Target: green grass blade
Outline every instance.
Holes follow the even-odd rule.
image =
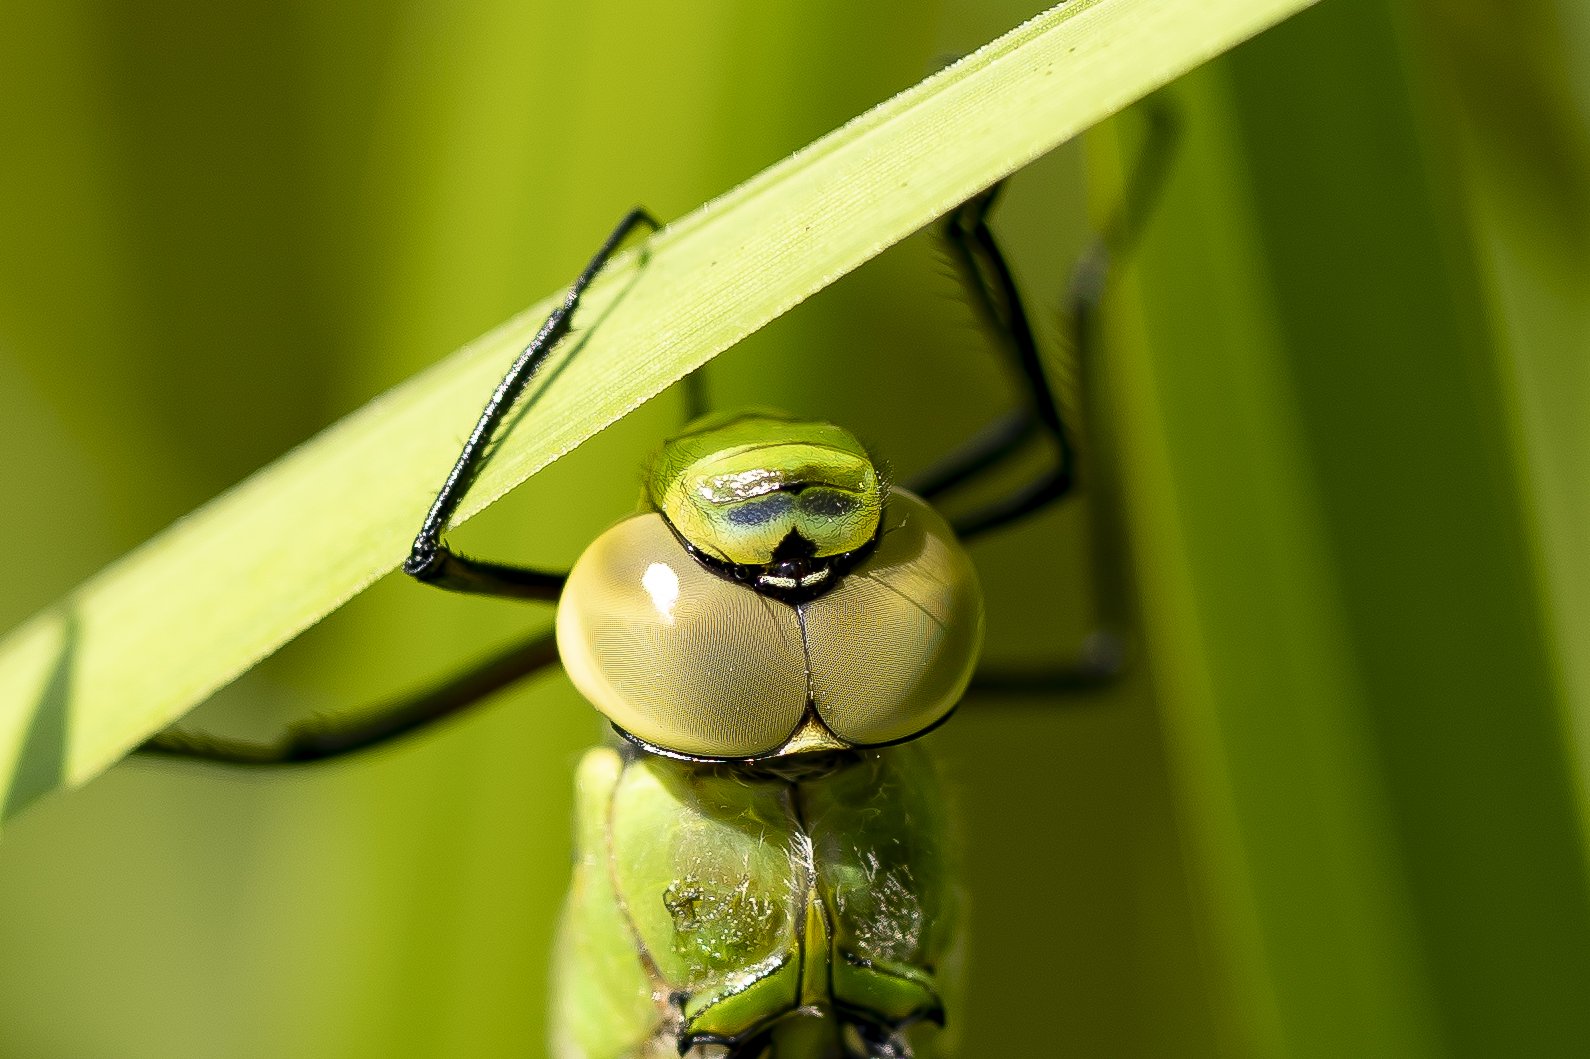
[[[559,355],[460,515],[464,519],[704,362],[964,199],[1167,81],[1308,4],[1309,0],[1081,0],[1052,9],[940,74],[885,103],[666,229],[651,242],[644,266],[633,255],[614,266],[589,295],[577,359]],[[0,642],[0,757],[6,816],[55,787],[82,783],[395,566],[487,393],[548,309],[550,298],[360,410],[142,546]]]

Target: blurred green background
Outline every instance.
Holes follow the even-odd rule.
[[[1554,1056],[1590,1052],[1590,910],[1584,819],[1590,681],[1590,15],[1569,0],[1327,0],[1164,91],[1183,133],[1165,197],[1109,304],[1097,447],[1122,503],[1141,630],[1129,677],[1106,693],[1052,702],[971,702],[934,739],[957,799],[974,918],[963,1035],[967,1056]],[[540,0],[13,0],[0,6],[0,489],[12,563],[0,586],[0,628],[9,628],[135,543],[371,397],[569,279],[617,216],[636,201],[674,218],[1038,10],[1015,0],[544,3]],[[571,766],[600,728],[560,675],[545,676],[435,733],[346,764],[263,775],[137,760],[11,820],[0,848],[0,1054],[50,1059],[541,1055],[549,937],[567,870]],[[923,465],[1012,399],[929,239],[915,236],[708,366],[715,403],[774,403],[851,425],[902,474]],[[372,704],[551,620],[549,609],[451,598],[389,578],[200,709],[193,724],[261,736],[290,717]],[[472,549],[561,565],[635,500],[641,458],[682,413],[669,393],[548,470],[458,535]],[[1016,176],[997,222],[1052,351],[1068,266],[1113,200],[1145,127],[1131,111]],[[975,545],[989,595],[991,657],[1027,662],[1072,651],[1088,622],[1081,504]]]

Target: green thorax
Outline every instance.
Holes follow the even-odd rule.
[[[704,767],[641,754],[622,762],[611,749],[592,750],[581,770],[579,863],[560,948],[557,1052],[589,1059],[676,1055],[694,1045],[727,1046],[730,1055],[760,1056],[764,1042],[780,1041],[778,1059],[812,1059],[835,1054],[939,1056],[949,1042],[940,1034],[959,931],[943,801],[932,764],[920,744],[832,757],[833,766],[798,775],[728,766]]]
[[[851,553],[865,546],[877,532],[885,489],[866,449],[852,433],[830,423],[799,420],[774,410],[754,409],[701,417],[661,446],[647,470],[644,506],[662,512],[682,538],[712,559],[743,566],[766,565],[779,559],[818,558]]]

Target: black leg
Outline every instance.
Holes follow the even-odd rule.
[[[1066,496],[1077,482],[1077,459],[1073,436],[1061,414],[1044,373],[1032,329],[1007,262],[986,220],[1003,186],[999,183],[953,210],[943,221],[941,234],[978,318],[1013,362],[1025,387],[1022,407],[994,421],[946,457],[904,484],[929,499],[994,467],[1040,432],[1049,438],[1055,453],[1054,467],[1036,479],[954,522],[958,534],[965,540],[1033,513]],[[1068,293],[1068,318],[1080,382],[1085,391],[1095,346],[1094,319],[1106,288],[1111,261],[1131,251],[1167,173],[1177,134],[1175,118],[1164,105],[1148,108],[1152,129],[1126,186],[1121,204],[1075,265]]]
[[[927,487],[939,492],[994,467],[1040,431],[1049,436],[1056,451],[1055,467],[1035,480],[955,522],[963,539],[1028,516],[1068,494],[1079,478],[1076,447],[1045,380],[1033,340],[1008,268],[985,219],[998,187],[952,213],[945,226],[946,238],[981,316],[1015,358],[1029,389],[1025,407],[996,421],[931,470]],[[1068,292],[1068,318],[1084,417],[1093,412],[1091,378],[1097,355],[1097,314],[1106,291],[1112,261],[1122,259],[1135,245],[1169,170],[1179,132],[1175,116],[1166,104],[1148,105],[1149,133],[1129,176],[1120,205],[1074,266]],[[1079,656],[1063,667],[1010,671],[978,670],[970,689],[985,693],[1030,694],[1085,690],[1107,682],[1120,672],[1126,651],[1118,631],[1125,624],[1123,574],[1116,544],[1122,530],[1109,497],[1096,495],[1089,512],[1096,605],[1099,625],[1085,640]]]
[[[633,209],[622,219],[571,286],[563,302],[551,314],[495,390],[428,513],[403,566],[404,572],[420,581],[453,591],[501,597],[556,601],[567,576],[465,557],[450,551],[440,535],[487,458],[494,435],[524,389],[554,347],[569,331],[583,292],[625,239],[639,226],[656,231],[661,225],[642,208]]]
[[[1045,376],[1030,324],[1008,265],[986,221],[1003,186],[998,184],[953,210],[943,221],[941,235],[974,309],[988,332],[1011,359],[1023,382],[1024,406],[994,422],[937,464],[905,484],[928,499],[995,467],[1040,430],[1053,444],[1056,459],[1052,469],[1004,497],[951,522],[964,540],[1035,511],[1067,494],[1074,480],[1074,449]]]
[[[333,718],[319,718],[294,725],[278,741],[268,744],[226,740],[174,730],[158,734],[136,749],[135,753],[194,759],[234,765],[279,765],[317,762],[367,749],[418,730],[466,708],[526,676],[558,663],[555,635],[547,630],[458,672],[434,688],[367,711],[357,711],[352,722],[340,722]]]

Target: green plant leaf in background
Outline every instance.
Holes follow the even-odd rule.
[[[1232,0],[1193,7],[1161,0],[1103,0],[1060,6],[675,224],[648,242],[645,265],[618,263],[589,294],[580,356],[548,369],[548,381],[529,396],[534,430],[509,431],[461,520],[708,359],[989,183],[1024,165],[1125,104],[1303,6],[1302,0]],[[0,756],[12,760],[7,813],[60,784],[80,784],[394,566],[472,411],[551,306],[537,306],[289,456],[132,554],[0,644]]]
[[[1188,150],[1116,314],[1117,415],[1129,480],[1159,482],[1134,494],[1144,606],[1158,698],[1185,784],[1180,801],[1200,835],[1207,890],[1226,905],[1218,935],[1236,979],[1246,1046],[1266,1055],[1565,1055],[1590,1039],[1590,876],[1586,876],[1583,778],[1574,774],[1570,677],[1584,645],[1554,629],[1551,599],[1572,617],[1585,585],[1559,544],[1567,506],[1583,501],[1563,485],[1563,407],[1536,391],[1520,417],[1512,358],[1536,373],[1564,371],[1563,346],[1585,342],[1583,324],[1509,351],[1508,330],[1543,322],[1487,303],[1487,285],[1554,298],[1559,327],[1583,268],[1542,267],[1523,285],[1509,256],[1536,232],[1509,225],[1499,261],[1486,259],[1499,229],[1472,228],[1464,194],[1495,195],[1496,166],[1518,166],[1511,207],[1562,208],[1556,224],[1579,224],[1584,120],[1565,120],[1569,98],[1551,70],[1563,40],[1541,32],[1544,4],[1507,32],[1476,33],[1477,8],[1402,9],[1362,0],[1319,6],[1175,86],[1188,120]],[[1531,487],[1549,496],[1554,550],[1541,555]],[[1531,450],[1559,464],[1542,476],[1517,461]],[[1518,127],[1495,128],[1499,99]],[[1537,562],[1554,564],[1543,594]]]

